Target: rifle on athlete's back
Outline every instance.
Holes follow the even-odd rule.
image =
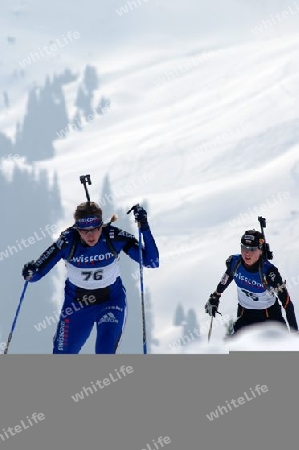
[[[271,260],[273,259],[273,253],[270,249],[270,247],[268,243],[266,241],[264,230],[265,227],[266,229],[266,218],[259,216],[258,219],[259,222],[261,227],[261,232],[264,241],[262,247],[263,255],[264,259]]]

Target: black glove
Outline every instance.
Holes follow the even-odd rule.
[[[147,212],[141,206],[137,205],[134,209],[134,214],[136,222],[137,222],[141,225],[139,225],[142,231],[149,229],[149,225],[147,219]]]
[[[22,275],[26,281],[32,278],[35,273],[36,273],[37,269],[35,262],[36,261],[32,261],[30,262],[25,264],[22,271]]]
[[[215,294],[217,293],[212,293],[208,301],[205,306],[205,312],[209,314],[211,316],[215,317],[216,314],[218,310],[219,304],[220,295]]]

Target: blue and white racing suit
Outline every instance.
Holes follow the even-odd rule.
[[[53,354],[78,354],[88,338],[95,323],[97,330],[97,336],[95,346],[95,354],[115,354],[122,335],[126,317],[126,292],[121,279],[118,258],[119,253],[123,251],[131,258],[138,263],[140,258],[138,242],[134,236],[114,226],[108,225],[103,227],[98,243],[92,247],[85,244],[79,237],[78,231],[72,227],[63,232],[57,241],[52,244],[36,261],[37,271],[29,282],[35,282],[39,280],[49,272],[61,258],[66,261],[67,277],[65,283],[65,296],[54,340]],[[141,232],[143,237],[142,255],[143,265],[150,268],[155,268],[159,266],[159,251],[149,228]],[[70,259],[71,248],[73,253]]]

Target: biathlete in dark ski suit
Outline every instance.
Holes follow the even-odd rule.
[[[88,338],[96,322],[97,334],[95,348],[95,354],[115,354],[123,332],[126,315],[126,291],[123,285],[119,269],[118,255],[122,251],[138,263],[140,258],[138,242],[134,236],[110,224],[104,225],[102,219],[102,209],[96,204],[92,202],[79,205],[74,215],[75,225],[62,233],[57,241],[51,246],[36,260],[25,265],[22,273],[24,278],[31,282],[36,282],[48,273],[60,259],[65,260],[67,275],[65,283],[65,296],[54,340],[53,354],[78,354]],[[134,209],[135,218],[141,228],[144,244],[142,248],[143,266],[154,268],[159,266],[159,253],[148,224],[146,211],[140,206]]]
[[[218,309],[221,295],[228,286],[234,280],[237,286],[238,303],[237,312],[237,319],[233,326],[233,335],[241,329],[247,326],[263,322],[273,321],[278,322],[287,326],[281,311],[280,301],[285,311],[288,324],[292,331],[297,331],[298,329],[294,308],[285,284],[276,266],[263,258],[262,248],[264,241],[262,233],[255,230],[247,230],[241,239],[241,254],[237,255],[231,255],[226,261],[226,270],[214,293],[211,294],[209,299],[205,306],[205,310],[209,315],[214,317]]]

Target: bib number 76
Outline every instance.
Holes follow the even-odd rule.
[[[81,275],[84,277],[84,281],[88,281],[91,277],[94,280],[101,280],[103,276],[103,269],[100,269],[96,271],[81,271]]]

